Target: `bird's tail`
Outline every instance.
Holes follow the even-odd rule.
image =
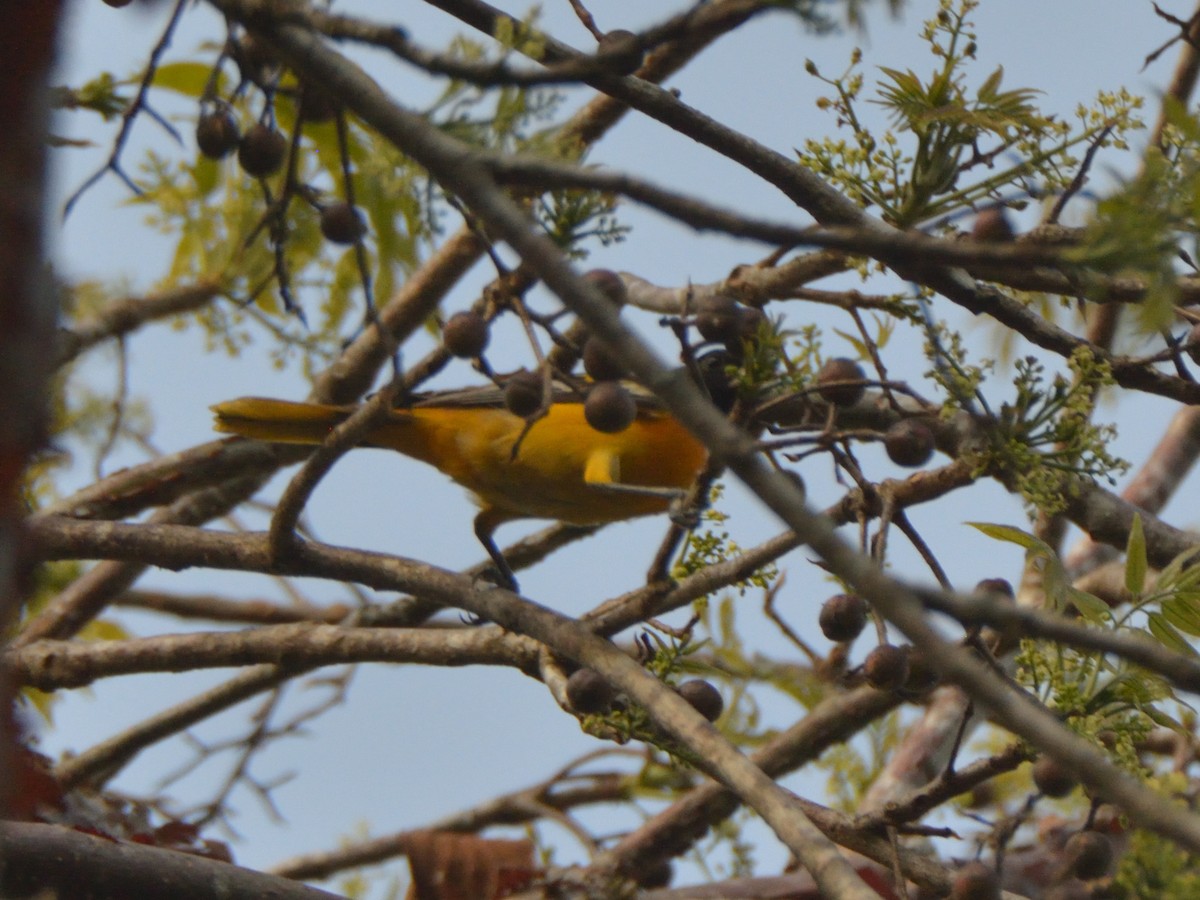
[[[253,397],[243,397],[214,405],[212,409],[216,417],[215,426],[217,431],[271,442],[306,444],[321,444],[331,431],[351,414],[354,408],[322,404]],[[392,412],[386,420],[373,428],[366,443],[379,446],[389,446],[402,452],[409,452],[401,433],[411,430],[406,426],[410,420],[406,413]]]

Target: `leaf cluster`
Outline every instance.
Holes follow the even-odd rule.
[[[1109,365],[1093,356],[1086,348],[1080,348],[1067,360],[1069,374],[1058,373],[1048,379],[1044,363],[1032,356],[1016,360],[1013,382],[1016,394],[1012,401],[1003,403],[983,431],[983,442],[970,452],[977,471],[994,473],[1011,481],[1028,504],[1050,515],[1065,509],[1072,476],[1112,483],[1129,465],[1107,449],[1116,433],[1114,427],[1095,423],[1092,416],[1100,391],[1113,383]],[[969,388],[980,398],[978,377],[955,384],[944,378],[945,367],[940,372],[943,383],[961,395]],[[960,364],[952,369],[960,373],[968,369]]]
[[[1156,725],[1188,736],[1191,730],[1167,712],[1171,705],[1186,706],[1166,680],[1131,664],[1095,651],[1085,651],[1054,642],[1022,640],[1015,677],[1064,718],[1064,723],[1098,745],[1105,746],[1114,760],[1134,772],[1146,774],[1137,747]],[[1195,552],[1182,555],[1165,568],[1151,589],[1145,586],[1148,567],[1146,544],[1140,519],[1135,519],[1126,551],[1125,586],[1132,600],[1127,609],[1120,614],[1098,597],[1073,586],[1060,559],[1046,543],[1032,535],[1008,526],[974,523],[974,527],[996,539],[1014,543],[1026,549],[1026,564],[1041,574],[1044,595],[1050,608],[1063,614],[1079,615],[1090,627],[1132,631],[1159,641],[1166,652],[1197,653],[1180,633],[1200,635],[1200,570],[1189,566]]]
[[[1133,114],[1140,102],[1131,96],[1100,98],[1096,115],[1076,128],[1040,112],[1034,102],[1039,91],[1027,87],[1003,89],[1003,67],[998,67],[972,90],[968,82],[968,70],[977,53],[976,37],[969,19],[979,0],[943,0],[938,14],[926,23],[923,37],[938,64],[926,78],[914,71],[883,67],[873,101],[889,111],[893,127],[877,135],[864,124],[858,109],[866,79],[857,69],[862,56],[857,50],[840,76],[825,79],[810,61],[808,72],[833,88],[833,94],[818,101],[818,107],[836,113],[838,127],[849,130],[851,138],[808,139],[799,161],[832,183],[865,208],[877,208],[882,218],[903,229],[1016,191],[1027,195],[1030,184],[1041,180],[1041,191],[1052,192],[1068,184],[1077,161],[1070,154],[1071,148],[1094,141],[1118,141],[1125,132],[1139,124]]]

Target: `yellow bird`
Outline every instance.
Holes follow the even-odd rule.
[[[589,426],[577,395],[554,401],[545,416],[531,424],[505,409],[499,389],[480,388],[429,395],[409,407],[394,410],[368,433],[363,445],[394,450],[432,465],[474,494],[480,510],[474,522],[475,533],[511,587],[516,585],[512,571],[494,543],[493,534],[498,525],[521,518],[544,518],[577,525],[602,524],[664,511],[689,487],[706,462],[706,450],[680,423],[646,397],[639,397],[636,419],[618,433],[603,433]],[[320,444],[355,408],[249,397],[214,405],[217,431],[273,442]]]

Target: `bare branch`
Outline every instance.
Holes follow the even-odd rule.
[[[302,884],[220,861],[137,843],[115,841],[62,826],[20,822],[0,822],[0,851],[6,863],[0,873],[0,889],[6,896],[25,896],[48,889],[63,897],[77,895],[81,884],[87,884],[88,896],[96,900],[126,900],[132,896],[147,900],[175,900],[184,896],[201,900],[219,900],[233,896],[277,898],[281,900],[326,900],[339,896]]]
[[[72,329],[59,332],[60,346],[55,366],[60,366],[76,358],[79,354],[105,340],[122,336],[133,332],[150,322],[202,308],[220,294],[216,281],[201,281],[154,295],[126,298],[108,306],[98,315],[76,324]]]

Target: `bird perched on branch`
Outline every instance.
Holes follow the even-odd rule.
[[[430,464],[473,493],[480,509],[474,523],[475,533],[509,586],[516,587],[513,572],[492,539],[497,526],[520,518],[544,518],[577,525],[602,524],[665,511],[689,487],[706,462],[706,451],[699,441],[646,394],[637,396],[627,424],[614,431],[596,430],[578,393],[561,392],[539,417],[524,419],[505,408],[503,391],[489,387],[428,395],[408,407],[393,410],[368,430],[362,446],[391,449]],[[217,431],[273,442],[319,444],[356,408],[248,397],[214,405]]]

